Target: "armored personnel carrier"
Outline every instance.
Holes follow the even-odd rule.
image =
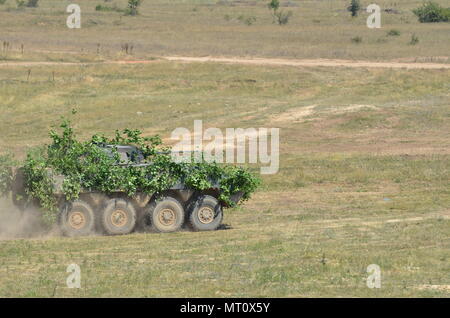
[[[138,191],[132,196],[121,190],[105,192],[82,188],[76,200],[68,200],[64,194],[63,187],[66,176],[54,173],[52,169],[47,168],[46,171],[53,188],[52,192],[58,207],[57,221],[63,233],[68,236],[82,236],[97,233],[112,235],[128,234],[134,231],[143,231],[150,230],[158,232],[174,232],[186,227],[196,231],[209,231],[218,229],[222,223],[223,215],[223,209],[230,205],[226,202],[220,199],[221,188],[219,183],[213,181],[210,188],[200,191],[187,186],[181,179],[163,191],[151,194]],[[153,163],[144,161],[144,156],[141,150],[135,146],[121,145],[99,144],[98,147],[111,158],[119,156],[119,160],[114,159],[114,165],[125,167],[145,168]],[[22,209],[31,204],[39,205],[40,203],[34,199],[30,199],[26,189],[26,176],[24,168],[14,168],[12,172],[11,192],[14,204]],[[230,198],[231,202],[238,203],[242,196],[243,192],[236,192]]]

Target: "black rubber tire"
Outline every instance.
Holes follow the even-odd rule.
[[[223,210],[221,205],[217,199],[212,196],[208,195],[201,195],[191,204],[189,212],[189,224],[191,228],[195,231],[211,231],[216,230],[221,225],[223,218]],[[201,214],[206,209],[208,218],[206,220]]]
[[[111,199],[106,202],[105,208],[102,210],[101,219],[101,225],[106,234],[113,235],[123,235],[131,233],[135,229],[136,223],[136,211],[132,203],[124,199]]]
[[[95,214],[91,206],[86,202],[82,200],[76,200],[70,203],[64,204],[60,211],[59,218],[59,222],[60,228],[62,232],[65,236],[73,237],[84,236],[90,235],[95,233]]]
[[[184,222],[185,218],[185,212],[183,207],[181,203],[176,199],[172,197],[168,196],[164,196],[153,201],[149,204],[146,215],[146,220],[144,220],[150,227],[151,231],[165,233],[178,231],[182,226]],[[164,217],[161,213],[165,210],[169,210],[169,214],[172,212],[170,216],[174,218],[174,220],[168,220],[166,225],[160,219]],[[172,222],[169,224],[167,223]]]

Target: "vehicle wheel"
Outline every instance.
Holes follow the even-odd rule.
[[[76,200],[73,202],[65,204],[61,210],[59,220],[60,227],[64,235],[71,237],[89,235],[95,233],[95,215],[93,210],[91,206],[87,203],[81,200]]]
[[[132,232],[136,224],[136,212],[132,204],[123,199],[112,199],[106,202],[106,206],[103,210],[101,218],[101,224],[103,229],[107,234],[114,235],[119,235],[128,234]]]
[[[174,232],[180,229],[184,222],[185,214],[184,209],[180,202],[176,199],[172,197],[167,196],[158,199],[152,202],[149,206],[147,214],[148,220],[144,221],[149,222],[152,230],[158,232]]]
[[[223,217],[223,211],[221,205],[217,199],[209,195],[201,195],[195,200],[191,206],[189,213],[189,223],[194,231],[209,231],[216,230],[220,225],[222,221]]]

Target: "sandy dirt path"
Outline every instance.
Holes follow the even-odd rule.
[[[235,64],[256,65],[279,66],[308,67],[339,67],[362,68],[384,68],[407,69],[450,69],[450,64],[434,63],[416,63],[394,62],[379,62],[363,61],[341,60],[319,59],[301,59],[297,60],[293,59],[254,58],[239,58],[235,57],[231,58],[219,57],[197,57],[167,56],[165,57],[160,57],[154,60],[130,60],[124,61],[84,62],[45,62],[41,61],[31,62],[1,62],[0,67],[5,66],[23,66],[27,67],[38,66],[65,66],[88,65],[115,64],[123,65],[136,64],[144,64],[157,63],[162,60],[190,63],[218,63]]]
[[[215,62],[220,63],[241,64],[262,65],[285,66],[312,67],[316,67],[320,66],[327,67],[341,67],[364,68],[394,68],[417,69],[450,69],[450,64],[430,63],[414,63],[392,62],[379,62],[361,61],[341,60],[319,59],[302,59],[298,60],[290,59],[277,59],[255,58],[248,59],[244,58],[230,58],[208,57],[165,57],[163,58],[170,61],[193,62]]]

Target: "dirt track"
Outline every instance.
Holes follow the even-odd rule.
[[[109,64],[143,64],[156,63],[161,60],[176,61],[190,63],[204,63],[208,62],[234,64],[258,65],[279,66],[310,67],[340,67],[363,68],[384,68],[407,69],[450,69],[450,64],[430,63],[416,63],[394,62],[379,62],[363,61],[341,60],[319,59],[302,59],[298,60],[290,59],[252,58],[244,58],[204,57],[172,57],[161,57],[155,60],[111,61],[83,63],[71,62],[43,62],[39,61],[33,62],[1,62],[0,66],[24,66],[28,67],[35,66],[65,66],[86,65]]]
[[[378,62],[362,61],[340,60],[318,59],[308,60],[304,59],[300,60],[278,59],[252,58],[253,59],[237,58],[200,57],[165,57],[164,59],[171,61],[194,62],[212,62],[236,64],[268,65],[281,66],[315,67],[321,66],[326,67],[342,67],[365,68],[395,68],[418,69],[450,69],[450,64],[428,63],[413,63],[391,62]]]

